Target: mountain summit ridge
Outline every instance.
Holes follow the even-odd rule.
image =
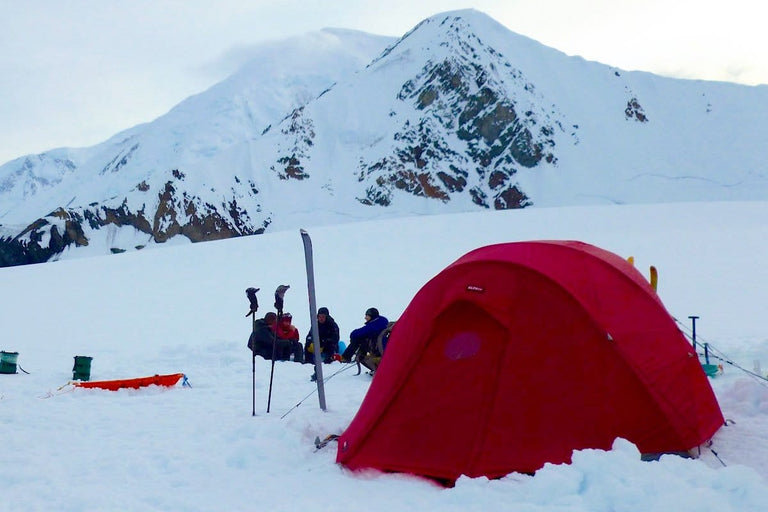
[[[768,122],[758,114],[768,108],[768,89],[713,82],[678,80],[619,69],[567,55],[512,32],[478,10],[461,10],[431,16],[398,39],[333,28],[281,43],[273,42],[231,77],[187,99],[156,120],[126,130],[95,146],[81,149],[62,148],[13,160],[0,168],[0,265],[32,263],[82,255],[133,250],[160,243],[210,240],[316,225],[392,216],[583,204],[716,200],[756,200],[768,198],[768,179],[761,153],[768,136]]]

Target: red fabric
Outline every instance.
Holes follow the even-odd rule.
[[[644,277],[620,256],[580,242],[542,241],[501,244],[473,250],[442,271],[418,292],[393,329],[385,355],[357,415],[338,441],[337,461],[352,469],[373,468],[454,480],[461,475],[499,477],[514,471],[533,472],[548,462],[569,462],[573,449],[610,447],[618,436],[634,442],[643,453],[688,451],[709,439],[725,421],[697,357]]]
[[[76,387],[105,389],[113,391],[124,388],[128,388],[139,389],[137,388],[153,385],[164,386],[168,387],[173,386],[185,375],[179,372],[178,374],[161,375],[157,375],[137,378],[102,381],[77,381],[73,383]]]
[[[286,340],[298,341],[300,337],[298,331],[295,326],[291,325],[291,319],[284,317],[278,325],[274,326],[278,338]]]

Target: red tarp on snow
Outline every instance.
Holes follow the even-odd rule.
[[[352,469],[368,468],[417,474],[452,481],[461,475],[497,477],[513,472],[533,472],[547,463],[569,462],[573,449],[595,448],[609,449],[617,436],[630,440],[645,454],[687,451],[710,439],[725,421],[697,356],[645,278],[623,258],[594,246],[574,241],[539,241],[501,244],[480,248],[463,256],[432,279],[416,295],[395,326],[384,357],[357,415],[339,440],[336,461]]]
[[[76,381],[73,383],[76,387],[89,388],[97,388],[115,391],[125,388],[139,389],[137,388],[153,385],[170,387],[175,385],[185,375],[181,373],[176,374],[160,375],[126,379],[99,381]]]

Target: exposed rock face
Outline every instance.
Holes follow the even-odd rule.
[[[627,103],[625,110],[625,117],[628,119],[633,119],[638,122],[645,123],[649,121],[641,105],[636,97],[632,97]]]
[[[522,208],[533,204],[516,180],[519,168],[533,168],[544,162],[556,166],[554,133],[562,129],[559,120],[542,109],[534,87],[503,55],[487,45],[459,18],[446,18],[441,24],[444,31],[435,43],[448,49],[443,57],[430,61],[409,80],[403,83],[396,99],[408,108],[399,108],[398,112],[418,112],[418,117],[408,116],[394,135],[397,146],[393,152],[373,162],[360,162],[357,179],[370,183],[360,200],[363,204],[386,205],[391,204],[396,190],[420,197],[430,198],[446,203],[461,195],[469,195],[474,203],[483,208],[503,209]]]
[[[281,130],[281,133],[288,142],[289,147],[291,147],[291,154],[278,157],[276,165],[271,166],[271,170],[276,173],[281,180],[287,180],[291,179],[302,180],[310,176],[305,170],[302,161],[306,157],[315,137],[312,120],[304,117],[304,108],[298,108],[287,119],[289,120]]]
[[[157,243],[162,243],[177,235],[183,235],[193,242],[206,241],[263,233],[270,223],[268,218],[256,227],[247,211],[239,207],[235,197],[217,207],[185,192],[178,195],[173,181],[167,181],[150,211],[145,203],[138,209],[131,209],[128,199],[124,199],[118,206],[92,205],[86,208],[63,209],[59,208],[45,217],[37,220],[14,237],[0,238],[0,266],[10,266],[46,262],[70,246],[86,246],[90,243],[85,231],[95,231],[107,226],[130,227],[148,235],[148,240]],[[109,247],[112,253],[125,252],[125,247]],[[184,177],[175,170],[173,176]],[[142,247],[127,248],[138,249]]]
[[[36,221],[14,238],[0,238],[0,266],[11,266],[45,262],[71,245],[88,245],[88,241],[82,230],[83,217],[77,214],[73,215],[60,208],[43,218]],[[63,222],[63,226],[61,222],[54,224],[57,220]]]
[[[560,121],[542,108],[534,86],[497,51],[483,43],[462,18],[446,18],[439,37],[430,43],[447,49],[415,69],[411,78],[402,83],[397,91],[386,122],[381,119],[370,119],[372,125],[392,125],[392,132],[376,134],[360,154],[354,171],[363,192],[356,198],[362,204],[375,207],[389,207],[402,194],[448,203],[460,196],[469,196],[473,203],[483,208],[504,209],[522,208],[534,204],[515,178],[520,168],[532,169],[543,162],[556,166],[555,131],[562,130]],[[327,126],[329,119],[314,119],[312,115],[324,115],[310,106],[296,109],[279,124],[278,156],[270,168],[282,180],[310,180],[313,173],[313,156],[319,139],[332,139],[327,132],[318,137],[316,126]],[[400,59],[398,52],[416,51],[403,48],[417,28],[372,63],[368,69],[375,73],[377,63],[385,68]],[[382,97],[368,98],[363,94],[355,97],[357,106],[341,114],[338,124],[343,127],[345,114],[353,116],[367,109],[360,102],[380,102]],[[345,141],[334,139],[342,147]],[[391,93],[383,91],[383,98]]]
[[[395,188],[417,196],[448,202],[452,195],[465,192],[467,188],[474,202],[482,207],[498,209],[521,208],[532,204],[526,195],[513,181],[518,166],[533,168],[541,162],[555,163],[553,127],[539,124],[536,115],[529,110],[520,115],[517,106],[504,92],[500,83],[491,79],[486,69],[471,61],[457,58],[430,64],[417,76],[403,85],[397,100],[412,104],[422,115],[416,121],[406,120],[394,136],[399,145],[394,153],[375,162],[360,164],[359,180],[375,175],[375,184],[367,188],[365,197],[359,199],[364,204],[389,205]],[[460,152],[446,141],[456,139],[464,143],[465,150]]]

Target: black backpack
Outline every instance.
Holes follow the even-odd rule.
[[[368,368],[370,375],[374,373],[381,361],[387,342],[397,321],[390,321],[385,328],[377,336],[375,340],[373,339],[361,344],[356,353],[356,359],[358,366],[358,376],[361,372],[361,365]]]

